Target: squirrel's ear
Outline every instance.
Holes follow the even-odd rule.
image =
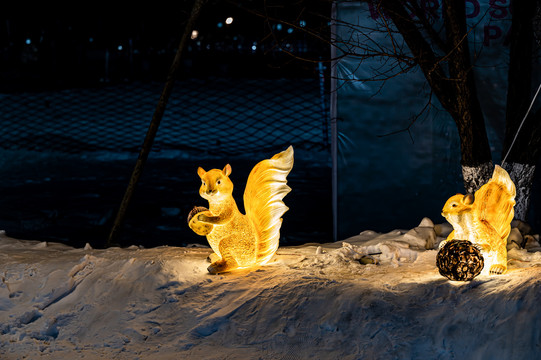
[[[466,205],[470,205],[473,204],[474,200],[474,195],[470,193],[468,194],[466,194],[462,199],[462,203]]]
[[[225,176],[229,176],[231,174],[232,170],[231,166],[229,165],[231,164],[227,164],[224,168],[223,171],[222,171]]]
[[[206,172],[202,167],[198,167],[197,172],[199,176],[200,177],[202,178]]]

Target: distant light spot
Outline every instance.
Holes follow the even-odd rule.
[[[282,24],[277,24],[276,27],[277,30],[280,31],[282,30]]]
[[[300,23],[300,27],[305,27],[306,25],[306,21],[304,20],[300,20],[299,25]]]
[[[31,39],[29,38],[27,38],[25,42],[28,46],[29,45],[31,44]]]
[[[118,45],[117,49],[120,51],[124,50],[123,49],[123,46],[122,45]]]
[[[288,35],[289,34],[293,33],[293,28],[288,28],[287,33],[288,31]]]
[[[192,40],[197,38],[199,34],[198,30],[193,30],[191,36],[191,38]]]
[[[228,17],[225,21],[226,24],[228,25],[232,24],[233,20],[233,19],[232,17]]]
[[[221,22],[220,21],[217,25],[218,28],[222,28],[223,27],[223,23]]]

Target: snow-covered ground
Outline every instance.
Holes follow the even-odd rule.
[[[521,236],[528,230],[520,226],[511,232],[509,247],[509,271],[501,276],[480,275],[471,282],[452,282],[441,276],[435,265],[438,244],[450,230],[449,224],[435,224],[425,218],[417,228],[382,233],[366,231],[340,242],[279,248],[274,261],[264,267],[212,276],[206,270],[210,248],[202,246],[141,248],[137,247],[99,249],[70,247],[62,244],[16,239],[0,234],[0,359],[474,359],[535,359],[541,351],[541,250],[538,236]]]

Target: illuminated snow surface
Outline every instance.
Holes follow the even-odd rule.
[[[14,239],[0,234],[0,359],[469,359],[535,359],[541,350],[541,251],[537,237],[531,237],[526,249],[515,248],[509,252],[509,272],[500,276],[481,275],[471,282],[452,282],[441,276],[435,266],[436,248],[449,229],[447,224],[434,224],[425,218],[419,227],[406,231],[397,230],[384,234],[367,231],[340,242],[279,248],[274,262],[251,271],[242,270],[221,275],[209,275],[206,270],[210,249],[206,247],[111,248],[102,250],[69,247],[63,244]]]

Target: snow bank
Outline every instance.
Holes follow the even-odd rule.
[[[280,248],[274,261],[268,265],[251,271],[243,270],[216,276],[209,275],[206,270],[210,249],[205,247],[112,248],[99,251],[88,246],[78,249],[59,244],[19,240],[0,235],[0,359],[34,358],[135,359],[157,358],[164,359],[352,359],[367,358],[374,359],[533,358],[541,349],[541,311],[537,301],[541,290],[541,253],[514,248],[509,251],[509,272],[501,276],[480,276],[471,282],[452,282],[440,276],[435,266],[436,248],[445,227],[425,221],[418,227],[407,231],[397,230],[384,234],[367,231],[341,242]]]

